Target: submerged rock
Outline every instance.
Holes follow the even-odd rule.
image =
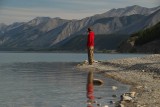
[[[118,96],[116,95],[112,95],[113,98],[114,96],[114,98]]]
[[[97,106],[100,107],[102,105],[98,103]]]
[[[117,102],[112,101],[108,102],[111,104],[115,104]]]
[[[112,90],[117,90],[118,88],[119,87],[113,86],[112,85]]]

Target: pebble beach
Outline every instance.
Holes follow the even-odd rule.
[[[140,57],[128,58],[120,59],[105,61],[94,61],[96,62],[92,65],[87,65],[89,64],[85,61],[82,63],[77,65],[77,68],[81,70],[85,71],[89,69],[94,69],[94,72],[102,72],[107,77],[112,78],[121,82],[125,84],[127,84],[131,85],[130,92],[127,93],[132,94],[134,93],[134,95],[130,96],[129,94],[126,98],[126,94],[125,92],[120,98],[120,100],[117,106],[120,107],[160,107],[160,54],[152,54],[154,55],[143,56],[145,57]],[[129,99],[124,99],[127,98]]]

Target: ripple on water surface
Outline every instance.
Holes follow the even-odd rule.
[[[51,62],[31,62],[29,63],[16,63],[4,64],[0,65],[0,107],[85,107],[87,106],[86,101],[87,103],[86,92],[87,72],[79,72],[74,69],[74,66],[78,63],[67,63],[59,62],[61,63]],[[94,86],[94,94],[97,99],[96,100],[100,103],[103,104],[108,104],[109,106],[109,101],[114,101],[120,99],[118,98],[113,98],[112,95],[119,95],[124,92],[128,91],[129,87],[114,80],[107,78],[106,78],[101,74],[94,74],[94,77],[102,79],[104,81],[104,85],[100,87],[96,86],[95,88]],[[118,90],[114,91],[113,92],[112,88],[113,85],[118,87]],[[110,107],[114,106],[110,105]]]

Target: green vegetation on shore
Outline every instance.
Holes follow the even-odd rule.
[[[134,34],[131,36],[133,40],[134,37],[135,41],[135,45],[142,45],[151,41],[155,40],[160,39],[160,22],[158,23],[154,26],[145,30],[143,30]]]
[[[121,43],[118,49],[119,52],[123,52],[136,53],[160,53],[160,22],[158,23],[152,27],[148,28],[144,30],[142,30],[138,32],[133,34],[126,40]]]

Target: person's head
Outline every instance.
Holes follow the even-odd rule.
[[[89,26],[88,31],[88,32],[92,31],[92,30]]]

